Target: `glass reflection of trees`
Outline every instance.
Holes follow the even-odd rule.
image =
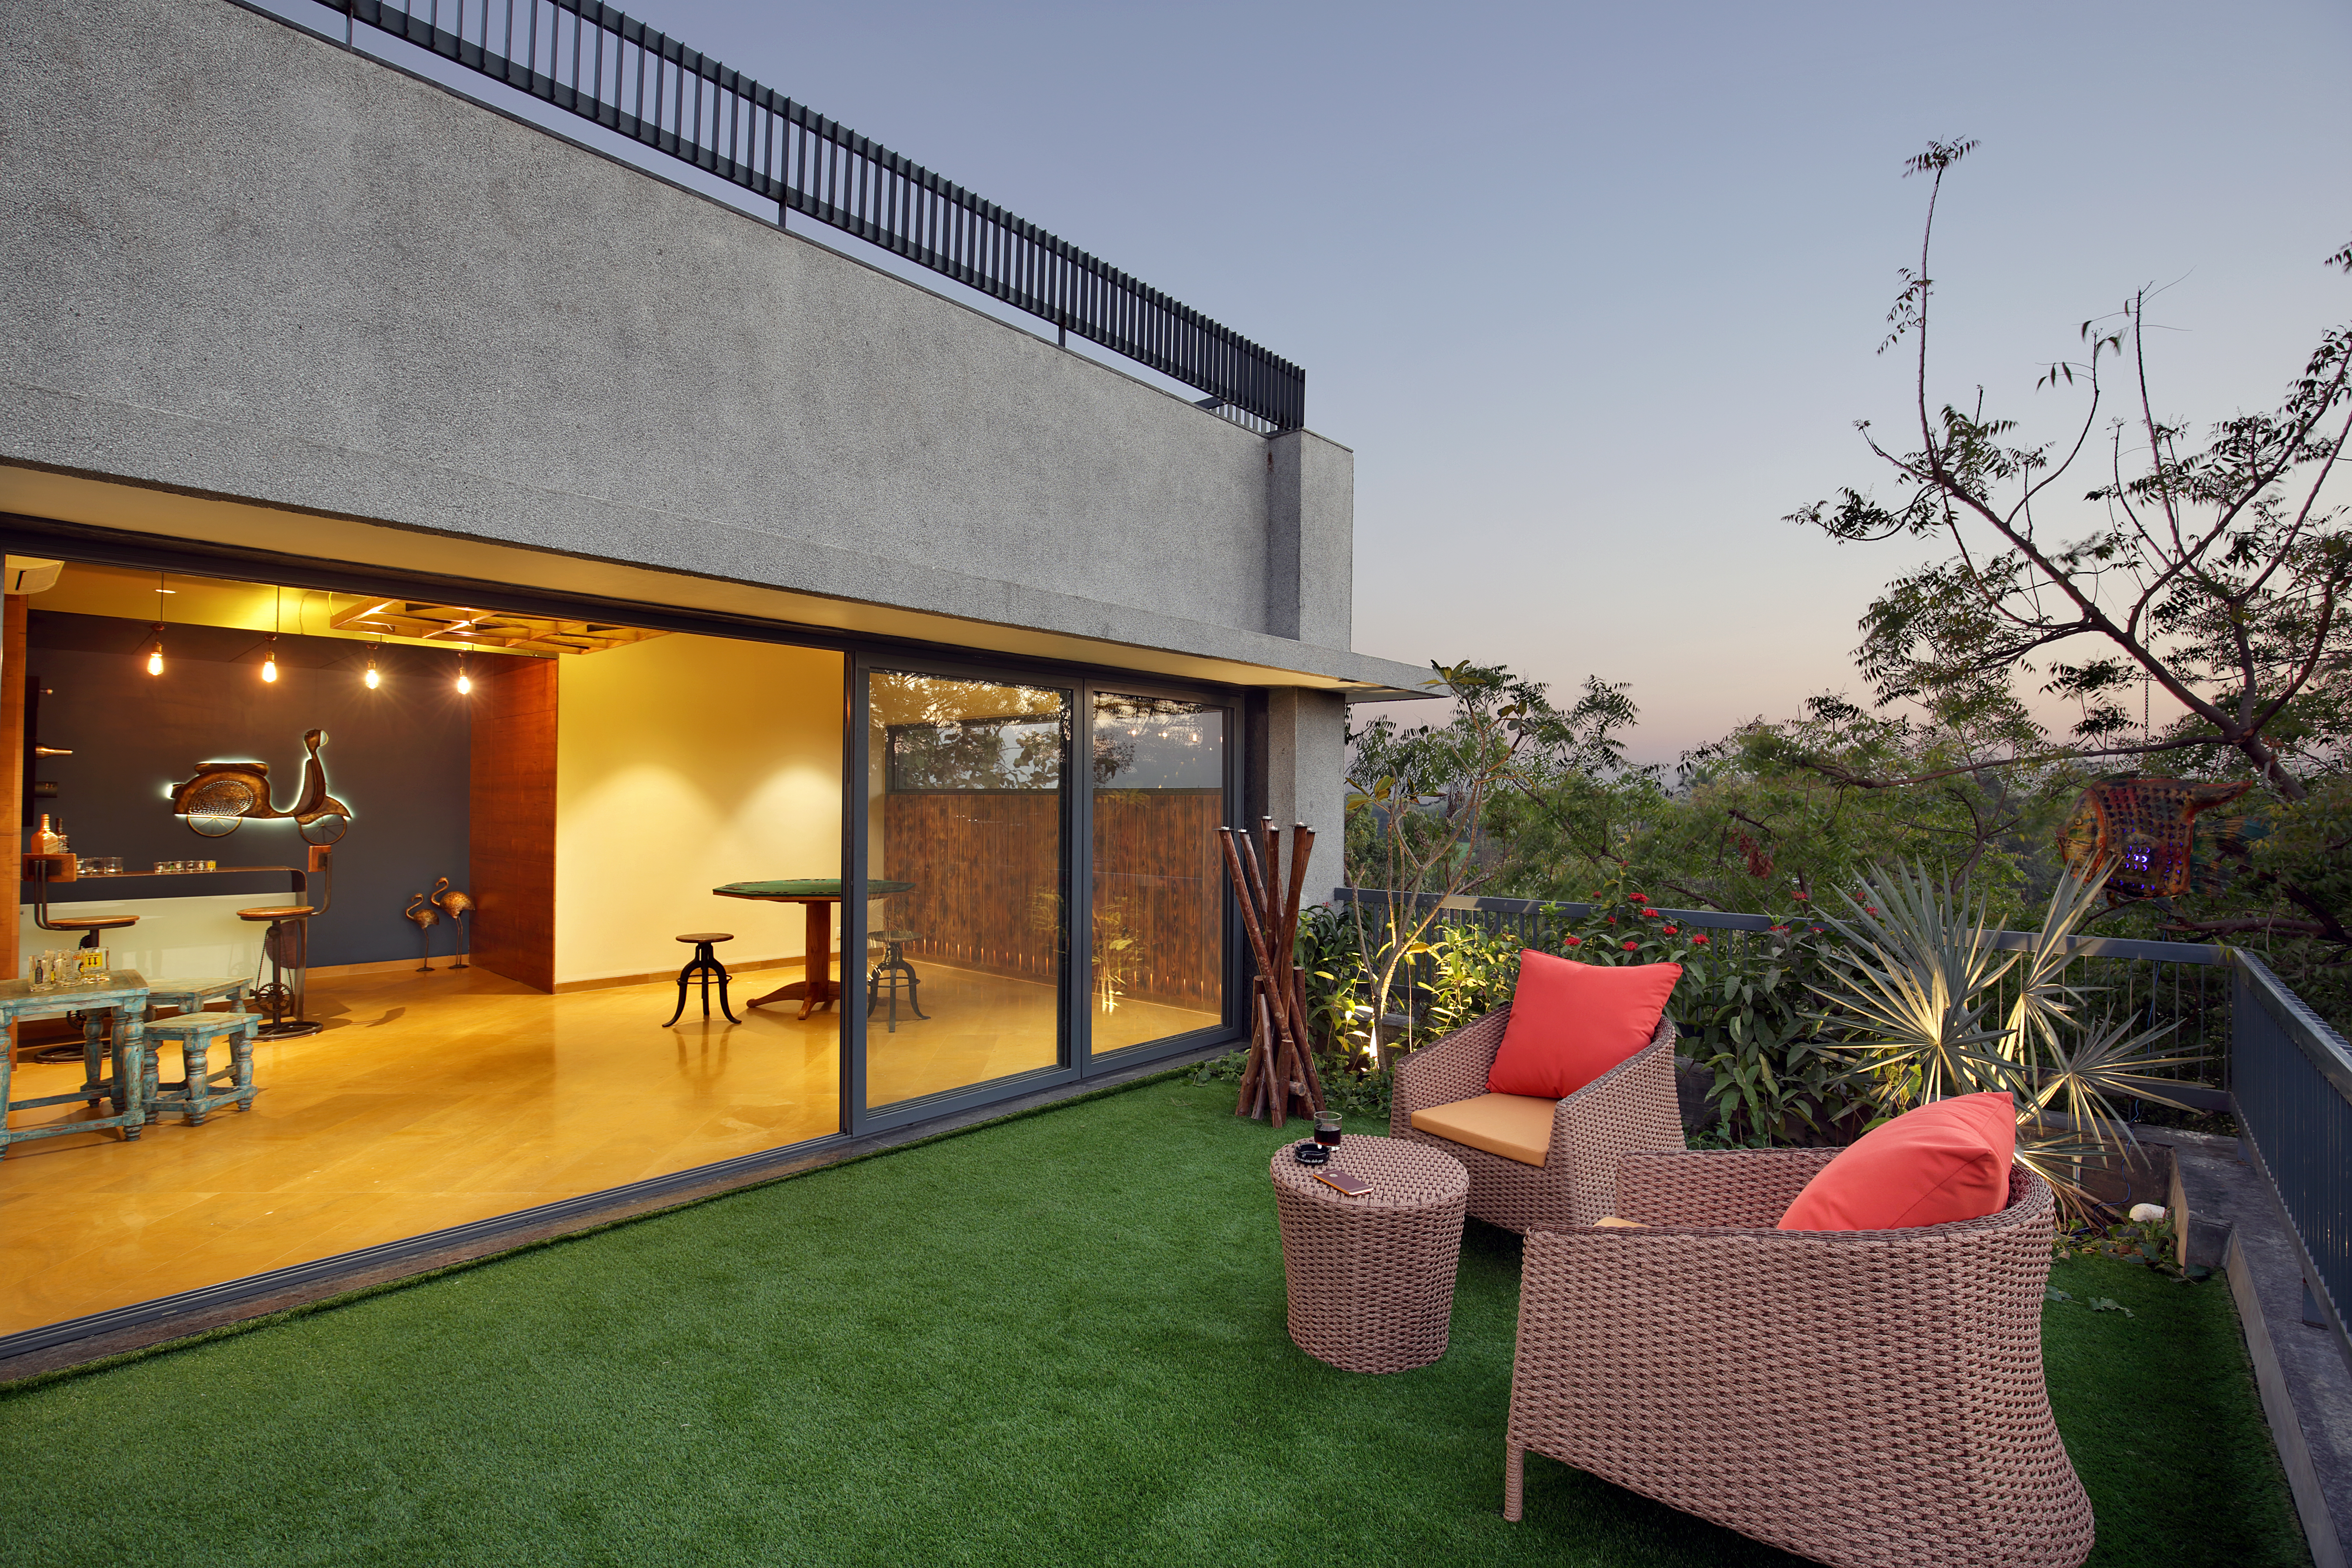
[[[1051,689],[985,684],[899,672],[877,672],[869,698],[876,723],[886,731],[887,788],[893,793],[981,791],[1052,792],[1061,787],[1070,720],[1064,694]]]

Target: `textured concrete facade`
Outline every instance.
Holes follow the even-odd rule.
[[[1143,647],[1213,655],[1352,683],[1397,684],[1414,672],[1349,651],[1352,455],[1305,431],[1270,439],[929,290],[223,0],[94,0],[73,7],[13,5],[0,71],[0,461]],[[1295,707],[1317,770],[1336,755],[1339,699]]]

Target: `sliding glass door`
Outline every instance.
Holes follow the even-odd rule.
[[[1224,874],[1214,832],[1226,821],[1225,709],[1209,702],[1096,690],[1091,698],[1090,1047],[1094,1058],[1221,1026],[1224,1022],[1225,925]]]
[[[913,671],[868,671],[865,997],[865,1106],[870,1111],[1065,1065],[1070,1060],[1064,1018],[1066,784],[1074,692],[1068,689],[956,679]]]
[[[1232,706],[1196,694],[957,668],[892,668],[877,660],[856,677],[863,709],[863,808],[852,835],[865,880],[844,910],[843,1003],[856,1047],[845,1071],[853,1131],[913,1120],[1215,1038],[1226,1026],[1233,948],[1217,827],[1231,820],[1236,767]]]

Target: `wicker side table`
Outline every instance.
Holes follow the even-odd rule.
[[[1301,1350],[1343,1370],[1379,1373],[1409,1370],[1438,1360],[1446,1350],[1452,1302],[1469,1188],[1464,1165],[1442,1152],[1400,1140],[1349,1133],[1333,1152],[1328,1170],[1344,1171],[1371,1184],[1372,1191],[1351,1198],[1323,1184],[1284,1146],[1271,1163],[1287,1282],[1288,1331]]]

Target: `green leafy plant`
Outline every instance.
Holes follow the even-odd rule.
[[[2068,1174],[2071,1162],[2093,1154],[2137,1155],[2137,1142],[2109,1097],[2140,1098],[2175,1106],[2155,1074],[2194,1058],[2149,1054],[2172,1026],[2134,1033],[2130,1026],[2086,1016],[2093,991],[2070,983],[2072,936],[2095,910],[2105,876],[2064,875],[2026,952],[1996,948],[1982,910],[1964,885],[1955,888],[1917,863],[1900,863],[1864,879],[1857,894],[1841,894],[1848,912],[1827,922],[1844,941],[1826,954],[1823,978],[1811,987],[1829,1006],[1814,1015],[1818,1026],[1848,1036],[1829,1047],[1855,1064],[1882,1118],[1946,1097],[1988,1091],[2012,1093],[2020,1121],[2019,1160],[2048,1181],[2072,1214],[2087,1214],[2090,1201]],[[2046,1129],[2062,1110],[2069,1125],[2054,1133]]]

